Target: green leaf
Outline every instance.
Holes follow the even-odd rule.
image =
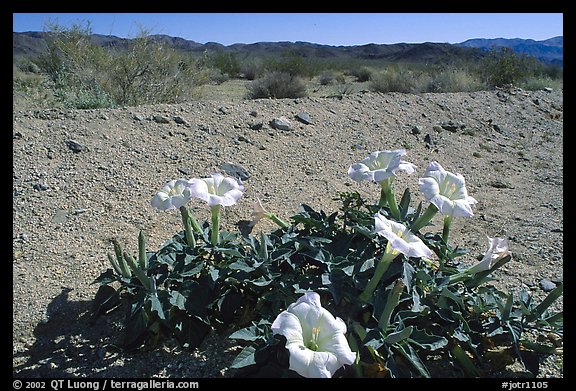
[[[251,365],[255,364],[254,354],[256,350],[253,346],[246,346],[236,357],[233,361],[230,367],[233,368],[242,368]]]
[[[119,295],[119,291],[110,286],[106,285],[101,285],[98,290],[93,301],[91,310],[92,314],[92,320],[94,320],[98,315],[107,313],[118,307],[121,304]]]
[[[532,315],[528,316],[527,319],[529,322],[541,318],[544,313],[554,301],[556,301],[563,293],[563,285],[561,282],[555,289],[551,291],[543,301],[533,310]]]
[[[428,334],[425,330],[421,330],[417,328],[411,333],[410,338],[411,342],[416,344],[426,350],[433,351],[443,348],[448,345],[448,341],[445,337],[431,334]]]
[[[406,339],[407,338],[411,335],[413,330],[413,326],[408,326],[400,331],[391,333],[386,336],[385,341],[387,343],[391,345]]]
[[[113,282],[118,280],[118,278],[116,274],[111,270],[113,269],[107,269],[106,272],[102,273],[99,277],[96,278],[92,284],[99,283],[102,285],[106,285]]]
[[[158,297],[156,294],[152,294],[148,296],[151,304],[151,310],[157,313],[159,318],[164,320],[165,319],[164,310],[163,306]]]
[[[430,378],[430,374],[424,364],[421,360],[417,353],[407,341],[403,341],[395,346],[398,352],[407,359],[412,366],[422,377],[426,378]]]
[[[401,222],[405,220],[408,213],[411,197],[410,193],[409,188],[406,188],[401,198],[401,200],[398,206],[400,211],[400,216]]]
[[[185,303],[187,299],[186,297],[179,292],[174,290],[170,292],[170,296],[169,303],[183,311],[185,311]]]
[[[237,331],[233,333],[229,336],[230,339],[234,339],[250,341],[254,341],[263,338],[259,335],[259,330],[254,326],[250,326],[245,328],[244,328]]]

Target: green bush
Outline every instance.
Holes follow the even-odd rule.
[[[285,72],[272,72],[266,74],[262,77],[254,81],[247,86],[249,99],[270,98],[296,98],[306,96],[306,87],[300,78],[297,77]]]
[[[416,76],[414,72],[403,67],[393,66],[395,67],[388,67],[387,69],[372,76],[370,83],[370,90],[384,93],[393,92],[412,93],[417,92],[417,83]]]
[[[335,76],[333,72],[331,71],[325,71],[319,75],[318,80],[321,85],[328,85],[333,84],[335,80]]]
[[[529,77],[541,72],[542,66],[535,58],[517,54],[510,48],[503,47],[498,50],[493,49],[488,56],[481,61],[479,70],[480,74],[488,85],[492,87],[501,86],[508,84],[516,84],[524,80]]]
[[[220,70],[222,74],[225,74],[229,76],[229,78],[238,78],[241,73],[241,63],[238,58],[238,56],[234,53],[224,52],[222,51],[218,51],[209,55],[209,64],[210,66]]]
[[[361,68],[357,68],[350,70],[349,74],[356,77],[358,82],[365,82],[371,80],[372,76],[372,71],[367,67],[359,67]]]
[[[484,86],[478,76],[464,69],[446,68],[432,75],[425,89],[426,92],[465,92],[481,90]]]

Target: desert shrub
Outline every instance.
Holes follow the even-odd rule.
[[[417,92],[417,82],[415,72],[402,67],[395,66],[389,67],[382,71],[372,76],[370,83],[370,90],[384,93],[391,92],[397,92],[410,93]]]
[[[285,72],[271,72],[266,74],[262,77],[254,81],[247,86],[249,99],[270,98],[296,98],[306,96],[306,87],[300,78]]]
[[[190,56],[181,54],[157,41],[150,39],[147,31],[143,30],[125,49],[107,49],[92,42],[90,24],[74,25],[69,29],[53,24],[48,24],[47,53],[38,57],[35,62],[49,77],[54,87],[54,94],[62,106],[76,108],[91,108],[158,103],[172,103],[186,99],[196,85],[203,83],[202,63]]]
[[[220,70],[222,74],[226,74],[231,78],[236,78],[240,76],[241,72],[241,63],[238,57],[235,53],[229,53],[221,51],[217,51],[209,55],[209,64],[210,66]]]
[[[335,76],[333,72],[331,71],[324,71],[323,73],[319,75],[318,80],[321,85],[329,85],[335,82]]]
[[[463,69],[447,68],[448,69],[443,69],[431,75],[428,83],[424,89],[427,92],[463,92],[476,91],[482,89],[483,85],[478,76],[475,74]]]
[[[248,80],[254,80],[259,77],[264,73],[264,66],[261,59],[257,58],[255,59],[251,58],[249,59],[245,59],[242,63],[240,70],[240,75]]]
[[[531,91],[543,90],[545,88],[562,89],[563,87],[563,83],[562,79],[554,79],[544,76],[539,77],[530,77],[524,80],[520,83],[518,85],[520,88]]]
[[[480,63],[479,72],[487,84],[492,87],[501,86],[508,84],[516,84],[524,80],[529,77],[539,73],[543,66],[534,58],[524,55],[516,54],[511,48],[502,47],[500,50],[494,49]]]
[[[367,67],[359,67],[361,68],[357,68],[350,70],[349,74],[356,77],[358,82],[364,82],[369,81],[372,77],[372,71]]]
[[[316,73],[316,66],[311,60],[304,57],[294,51],[286,51],[279,56],[269,57],[264,60],[264,69],[269,72],[280,72],[289,74],[292,76],[297,76],[309,78],[313,77]]]

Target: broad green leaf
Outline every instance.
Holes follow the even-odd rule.
[[[423,348],[430,351],[434,351],[445,347],[448,343],[448,341],[445,337],[431,334],[428,334],[425,330],[421,330],[416,328],[410,336],[410,342],[414,343]]]
[[[246,346],[236,357],[233,361],[230,367],[233,368],[240,368],[255,364],[254,354],[256,350],[253,346]]]
[[[163,306],[158,297],[156,294],[152,294],[148,296],[151,304],[151,310],[157,313],[159,318],[164,320],[165,319],[164,310]]]
[[[261,338],[262,337],[258,335],[258,329],[254,326],[251,326],[244,328],[237,331],[233,333],[229,336],[230,339],[234,339],[250,341],[254,341]]]
[[[391,345],[401,341],[411,336],[413,330],[413,326],[409,326],[399,331],[391,333],[386,336],[385,341],[386,343]]]

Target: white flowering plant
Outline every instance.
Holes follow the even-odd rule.
[[[537,305],[527,291],[503,292],[490,283],[499,268],[513,259],[506,238],[489,238],[489,248],[476,264],[470,265],[466,250],[449,242],[449,231],[454,218],[470,218],[476,200],[468,195],[463,176],[446,171],[438,162],[431,162],[418,184],[428,204],[425,210],[422,202],[412,208],[411,192],[407,188],[397,203],[392,181],[397,173],[413,174],[417,167],[403,160],[404,150],[376,151],[361,162],[352,164],[347,174],[356,181],[369,180],[381,186],[381,198],[373,203],[364,200],[358,192],[339,193],[340,209],[329,214],[306,205],[286,222],[264,208],[260,201],[255,205],[248,232],[231,232],[220,230],[220,209],[239,203],[246,189],[239,180],[214,173],[208,178],[170,181],[151,200],[152,207],[169,212],[175,208],[181,211],[183,228],[156,251],[148,251],[143,231],[139,236],[139,251],[135,257],[127,253],[117,241],[109,258],[112,267],[95,279],[101,285],[94,300],[92,315],[96,317],[123,308],[126,314],[124,332],[116,343],[127,350],[156,346],[171,337],[190,350],[199,346],[210,332],[234,339],[242,348],[231,364],[237,377],[433,377],[430,363],[442,360],[465,377],[495,376],[500,369],[495,363],[516,360],[536,377],[539,356],[562,353],[561,348],[534,341],[526,332],[563,334],[563,312],[554,312],[550,307],[563,293],[562,283]],[[197,198],[207,203],[211,210],[212,220],[199,224],[186,204]],[[279,225],[274,231],[253,236],[251,229],[264,217]],[[444,218],[441,232],[422,232],[439,212]]]

